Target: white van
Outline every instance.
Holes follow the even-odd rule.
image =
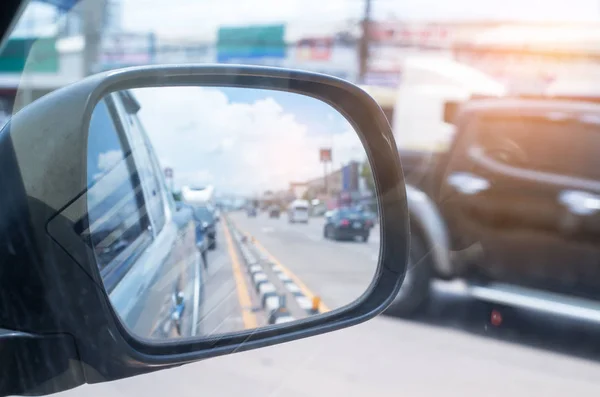
[[[396,89],[368,86],[362,87],[380,104],[390,123],[399,149],[423,152],[436,152],[445,151],[452,139],[455,126],[444,122],[444,113],[447,103],[459,103],[474,95],[497,96],[505,95],[506,90],[503,85],[481,71],[447,58],[434,56],[410,56],[403,61],[401,85]]]
[[[290,205],[288,209],[288,219],[290,223],[302,222],[303,223],[308,223],[309,219],[309,202],[306,200],[294,200]]]
[[[210,185],[209,186],[197,187],[183,186],[181,192],[183,201],[191,205],[209,205],[214,206],[214,187]]]

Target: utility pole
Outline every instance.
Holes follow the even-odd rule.
[[[107,0],[83,0],[82,5],[82,10],[83,32],[85,43],[83,58],[83,71],[84,75],[89,75],[95,72],[94,68],[98,63],[101,46],[101,42],[102,32],[105,25],[105,20],[107,12]]]
[[[359,43],[359,69],[358,82],[362,84],[363,83],[368,69],[369,51],[370,28],[371,18],[371,0],[364,0],[365,2],[363,19],[361,25],[361,35]]]

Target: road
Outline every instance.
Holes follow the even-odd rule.
[[[366,323],[337,332],[271,347],[212,359],[174,369],[100,385],[87,385],[61,394],[65,396],[139,396],[161,396],[165,394],[180,396],[323,396],[333,394],[347,396],[561,396],[569,394],[584,396],[600,396],[600,326],[527,312],[499,308],[505,315],[505,322],[499,327],[489,327],[482,304],[462,295],[452,285],[437,283],[431,308],[417,319],[405,320],[389,316],[380,316]],[[230,215],[237,227],[250,235],[282,265],[287,268],[330,309],[342,306],[357,298],[368,286],[376,266],[379,241],[375,232],[369,242],[335,242],[322,239],[322,220],[313,220],[308,224],[288,224],[285,218],[269,219],[263,215],[251,219],[240,213]],[[220,291],[220,297],[212,297],[213,306],[225,296],[227,310],[215,315],[211,327],[226,318],[227,327],[242,327],[239,294],[239,285],[233,278],[233,262],[221,231],[218,249],[209,254],[209,270],[221,275],[206,290]]]
[[[216,238],[217,244],[215,250],[209,250],[207,255],[208,261],[208,267],[202,271],[203,283],[202,302],[199,319],[200,335],[211,336],[223,333],[237,331],[244,329],[243,317],[240,303],[237,297],[237,288],[235,279],[233,275],[232,261],[229,244],[223,229],[218,225]]]

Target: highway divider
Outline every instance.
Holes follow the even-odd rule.
[[[305,295],[302,289],[296,283],[277,263],[273,263],[256,245],[254,238],[241,232],[232,221],[226,219],[247,270],[250,279],[262,308],[266,314],[269,324],[277,324],[291,321],[311,315],[320,314],[321,300],[315,296],[310,298]],[[295,308],[288,307],[288,298],[293,299]]]

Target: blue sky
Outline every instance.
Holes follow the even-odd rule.
[[[222,193],[254,194],[270,189],[286,189],[290,182],[298,182],[320,177],[323,169],[319,159],[319,148],[332,147],[335,168],[352,160],[364,160],[365,152],[356,133],[342,116],[328,105],[311,97],[278,91],[235,88],[164,87],[160,88],[134,90],[142,106],[139,116],[144,125],[163,166],[174,167],[176,186],[213,184]]]
[[[326,104],[307,96],[281,91],[250,89],[228,88],[220,88],[221,92],[225,93],[232,103],[245,103],[249,104],[268,97],[272,98],[283,108],[286,113],[294,115],[297,120],[308,127],[309,134],[323,135],[328,134],[342,133],[350,128],[349,123],[343,118],[339,114],[335,109]]]

